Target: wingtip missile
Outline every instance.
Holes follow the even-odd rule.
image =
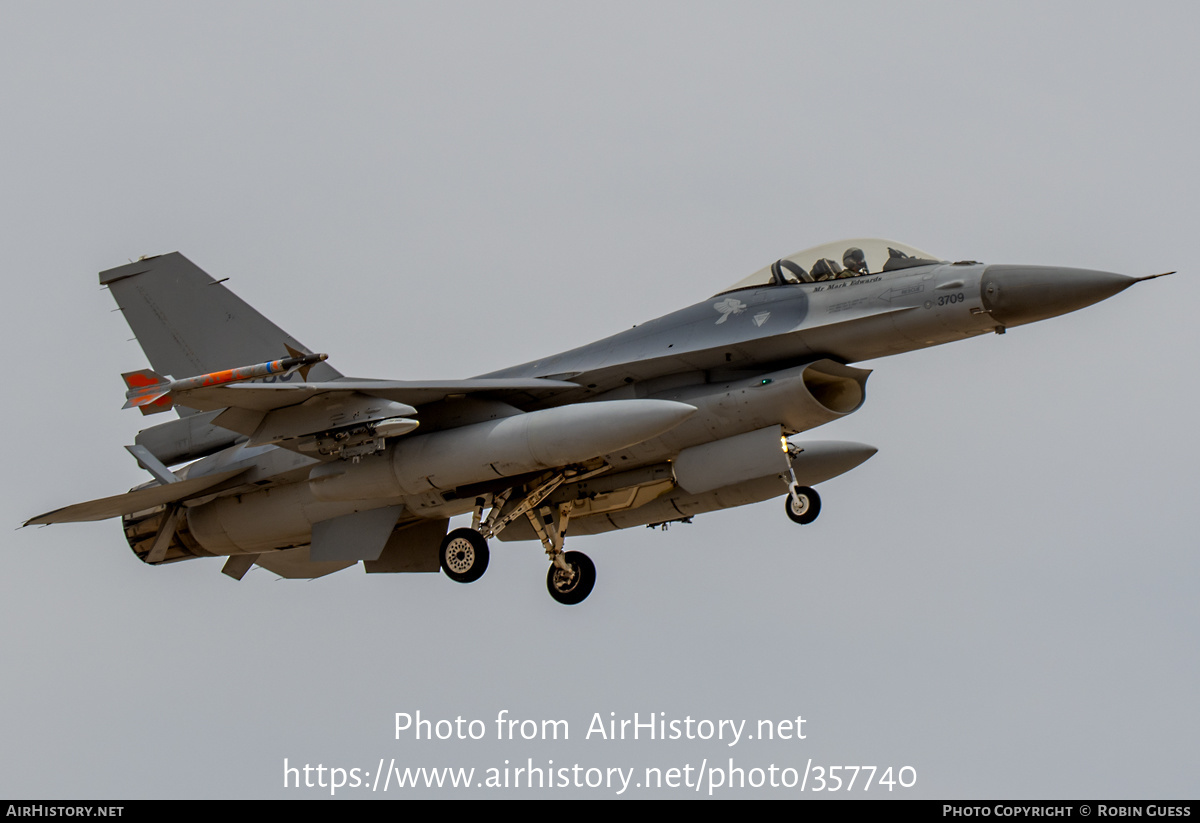
[[[149,369],[126,373],[122,375],[127,387],[125,408],[137,407],[146,415],[166,411],[173,407],[175,395],[192,389],[214,387],[252,380],[273,375],[286,375],[299,371],[302,379],[306,380],[309,368],[328,359],[327,353],[316,353],[304,354],[288,346],[289,357],[258,364],[204,374],[178,380],[170,380]]]

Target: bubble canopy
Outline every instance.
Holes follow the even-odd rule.
[[[875,274],[939,262],[941,258],[905,244],[880,238],[859,238],[831,242],[801,251],[782,259],[727,287],[721,293],[747,288],[778,284],[809,282],[837,277],[860,276],[866,273]],[[865,272],[840,271],[848,267],[844,263],[848,250],[859,249],[865,260]],[[815,268],[822,273],[828,264],[821,264],[822,259],[832,263],[832,274],[813,273]]]

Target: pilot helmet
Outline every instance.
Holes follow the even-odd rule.
[[[846,250],[843,256],[843,264],[847,270],[851,270],[860,274],[865,274],[869,273],[864,253],[860,248],[852,247]]]

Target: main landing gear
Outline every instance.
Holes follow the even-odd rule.
[[[469,583],[479,579],[486,570],[489,558],[487,539],[495,536],[520,516],[526,517],[541,541],[551,562],[547,575],[547,588],[552,598],[565,605],[575,605],[587,598],[595,585],[596,571],[593,563],[583,552],[563,550],[568,523],[574,503],[570,501],[555,506],[541,505],[563,482],[581,480],[604,471],[605,467],[594,471],[583,473],[568,470],[546,477],[531,489],[527,487],[522,498],[513,506],[507,505],[518,490],[512,489],[490,496],[490,510],[486,518],[482,515],[489,501],[485,496],[476,499],[471,528],[455,529],[443,539],[440,550],[440,565],[445,574],[456,582]]]
[[[590,594],[595,583],[596,573],[594,564],[586,554],[576,551],[562,552],[550,566],[547,575],[547,588],[552,598],[561,604],[572,605],[580,603]],[[564,569],[558,565],[559,557],[563,561]]]
[[[450,532],[443,540],[440,550],[440,564],[442,569],[449,578],[460,583],[469,583],[478,580],[486,571],[490,555],[486,540],[476,529],[461,528]]]

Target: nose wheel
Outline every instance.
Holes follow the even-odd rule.
[[[596,572],[594,564],[586,554],[576,551],[569,551],[562,554],[561,560],[567,568],[561,568],[557,561],[551,564],[547,576],[547,588],[552,598],[561,604],[570,605],[578,604],[588,597],[595,584]]]
[[[475,529],[463,528],[452,531],[443,539],[440,549],[440,564],[443,571],[450,579],[460,583],[469,583],[478,580],[486,571],[490,556],[486,540]]]
[[[793,522],[800,524],[808,524],[814,521],[820,513],[821,503],[818,493],[813,488],[801,486],[793,486],[789,494],[785,499],[785,507],[787,515]]]

